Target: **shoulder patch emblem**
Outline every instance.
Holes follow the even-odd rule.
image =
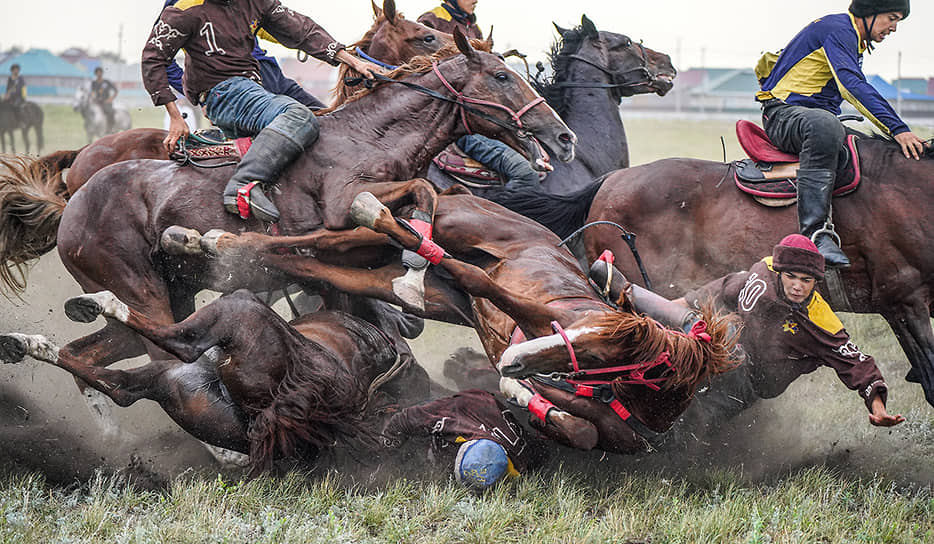
[[[739,306],[742,311],[749,312],[753,309],[759,299],[765,292],[767,288],[765,281],[758,277],[758,273],[752,273],[747,280],[746,284],[739,294],[738,299]]]

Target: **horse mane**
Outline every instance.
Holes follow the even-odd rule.
[[[387,77],[394,79],[398,79],[407,75],[425,73],[432,69],[433,63],[461,54],[456,45],[452,43],[444,47],[432,55],[417,56],[407,63],[390,72]],[[361,85],[347,96],[342,103],[336,103],[327,108],[318,110],[314,113],[319,116],[330,113],[346,104],[353,102],[373,92],[379,85],[374,85],[369,88]],[[470,42],[474,49],[490,53],[490,45],[485,41],[472,39]]]
[[[740,330],[736,314],[724,314],[707,305],[701,311],[701,317],[707,325],[706,331],[711,337],[711,341],[707,342],[661,326],[652,318],[624,312],[607,313],[599,317],[594,326],[607,332],[601,333],[602,341],[628,347],[621,352],[620,361],[631,363],[654,361],[662,352],[668,351],[671,367],[664,374],[667,378],[662,386],[665,391],[680,387],[694,387],[704,379],[734,368],[737,363],[730,355],[738,340]],[[621,385],[613,382],[614,390]]]
[[[891,150],[901,154],[901,149],[899,144],[891,136],[874,131],[867,134],[848,127],[846,132],[857,135],[861,139],[880,142],[887,144]],[[934,159],[934,137],[925,141],[926,146],[921,155],[921,159]]]
[[[560,116],[564,116],[568,112],[563,88],[555,86],[554,83],[567,80],[568,74],[569,55],[577,53],[586,37],[580,25],[570,30],[564,32],[552,45],[548,56],[549,62],[552,67],[552,76],[548,78],[533,78],[532,85],[535,89]]]
[[[345,79],[361,77],[363,75],[345,63],[341,63],[339,68],[338,79],[336,85],[331,91],[335,98],[328,111],[337,107],[346,102],[349,97],[358,91],[357,89],[346,84]],[[383,10],[380,10],[379,15],[374,15],[374,22],[370,29],[364,34],[362,38],[348,47],[353,55],[358,47],[364,52],[368,51],[375,35],[383,23],[388,20]],[[396,12],[396,17],[393,21],[403,20],[405,16],[400,12]]]
[[[57,242],[57,225],[66,204],[60,172],[55,170],[56,161],[60,158],[67,161],[67,157],[52,154],[38,159],[22,156],[0,155],[0,215],[9,218],[4,229],[0,230],[0,254],[4,258],[0,270],[0,280],[15,293],[21,293],[25,288],[25,269],[36,257],[52,250]],[[21,248],[20,252],[11,253],[9,248]]]

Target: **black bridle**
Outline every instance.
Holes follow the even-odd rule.
[[[591,88],[624,89],[654,82],[656,77],[648,68],[648,58],[642,43],[630,42],[628,48],[638,44],[640,51],[640,65],[622,72],[613,72],[606,67],[598,64],[591,60],[576,54],[567,54],[562,57],[575,60],[589,65],[604,73],[609,79],[609,83],[603,82],[552,82],[549,86],[560,88]],[[638,72],[641,76],[639,80],[617,82],[626,75],[633,72]]]

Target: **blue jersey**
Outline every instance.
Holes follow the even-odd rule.
[[[846,13],[826,16],[816,20],[800,31],[777,56],[768,52],[760,61],[756,71],[762,89],[755,97],[760,101],[776,98],[789,104],[824,109],[836,115],[841,113],[840,105],[844,99],[887,134],[893,135],[909,131],[909,127],[902,121],[891,106],[867,80],[862,71],[863,53],[866,47],[860,39],[854,16]]]

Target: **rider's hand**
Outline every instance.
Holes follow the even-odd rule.
[[[170,124],[168,132],[168,136],[164,139],[163,143],[166,149],[170,153],[175,150],[178,141],[182,138],[187,138],[190,132],[188,125],[182,117],[174,117],[170,117]]]
[[[872,411],[869,416],[870,423],[875,426],[889,427],[900,424],[906,420],[902,415],[892,415],[888,414],[880,396],[877,395],[873,400],[871,407]]]
[[[363,75],[369,79],[374,79],[374,74],[386,75],[387,71],[380,66],[368,61],[360,59],[357,59],[353,67]]]
[[[925,142],[911,132],[907,131],[898,134],[894,136],[895,141],[901,146],[903,154],[907,158],[913,158],[918,161],[925,148]]]

